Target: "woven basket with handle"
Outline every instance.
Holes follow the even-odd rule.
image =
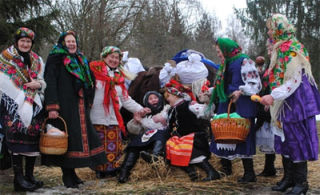
[[[39,145],[40,149],[40,152],[44,154],[55,155],[61,155],[66,153],[68,148],[68,136],[67,125],[65,121],[62,117],[58,116],[58,120],[59,119],[63,122],[65,130],[65,134],[61,135],[53,135],[47,134],[47,132],[42,131],[40,135],[40,141]],[[42,128],[44,131],[46,123],[49,118],[48,119],[47,117],[42,125]]]
[[[250,122],[248,119],[240,118],[230,118],[230,111],[232,102],[231,100],[228,106],[228,114],[227,118],[223,118],[212,120],[211,123],[212,130],[216,144],[217,143],[234,144],[238,143],[245,142],[245,141],[250,129]]]

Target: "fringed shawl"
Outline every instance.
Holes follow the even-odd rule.
[[[38,114],[42,108],[42,104],[41,99],[39,94],[39,90],[30,89],[24,85],[29,82],[33,79],[41,80],[43,78],[44,64],[42,60],[38,55],[31,51],[30,54],[31,64],[30,69],[24,62],[23,57],[19,55],[17,50],[13,45],[2,52],[0,56],[0,96],[1,102],[5,107],[10,115],[13,115],[14,121],[18,120],[21,124],[21,128],[17,129],[17,130],[25,133],[30,124],[31,124],[32,118]]]
[[[282,85],[285,82],[293,78],[295,72],[302,68],[307,76],[310,82],[311,83],[316,86],[316,83],[312,75],[311,66],[308,53],[303,44],[298,41],[294,35],[295,29],[292,24],[288,21],[286,17],[280,14],[275,14],[268,21],[267,25],[269,29],[272,29],[273,33],[273,39],[275,43],[272,50],[271,59],[270,65],[268,70],[269,74],[269,84],[272,90]],[[273,122],[277,121],[285,100],[275,100],[273,104],[270,108],[271,116]]]

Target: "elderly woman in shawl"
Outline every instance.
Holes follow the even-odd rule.
[[[35,34],[32,30],[22,27],[15,32],[15,43],[0,54],[0,117],[0,123],[4,131],[6,143],[12,155],[12,162],[14,173],[14,187],[15,191],[32,191],[43,186],[43,182],[35,180],[33,174],[34,166],[36,158],[39,154],[39,135],[41,122],[43,121],[42,107],[43,94],[46,84],[43,79],[44,65],[42,58],[31,50],[34,42]],[[26,160],[25,177],[23,174],[22,159],[24,156]]]
[[[101,53],[101,60],[90,62],[90,68],[96,78],[95,87],[95,94],[93,103],[90,114],[93,123],[103,144],[106,153],[107,163],[95,167],[97,178],[102,178],[108,175],[115,176],[119,169],[119,160],[122,155],[122,135],[127,135],[123,119],[120,113],[120,109],[122,106],[132,113],[140,111],[143,113],[146,111],[151,111],[148,109],[144,110],[142,106],[134,101],[128,94],[128,92],[125,86],[125,78],[128,74],[123,69],[121,65],[122,52],[118,47],[112,46],[106,46]]]
[[[255,142],[254,119],[256,115],[256,103],[250,100],[250,96],[259,92],[262,87],[259,75],[254,62],[246,55],[241,52],[241,47],[234,41],[228,38],[218,38],[216,45],[216,49],[221,62],[214,86],[214,89],[211,98],[211,102],[218,102],[218,114],[227,113],[228,105],[230,101],[234,102],[233,106],[233,111],[237,112],[241,117],[249,119],[251,124],[249,133],[245,142],[237,144],[220,144],[213,141],[210,146],[213,153],[222,158],[221,160],[223,171],[226,175],[230,175],[232,172],[231,160],[238,158],[242,159],[244,170],[244,176],[237,181],[240,182],[255,182],[256,178],[253,166],[253,161],[252,157],[255,153]]]
[[[318,140],[315,116],[320,113],[320,98],[316,83],[312,74],[308,53],[303,44],[298,41],[295,36],[295,28],[284,15],[278,14],[274,14],[267,22],[268,34],[274,43],[270,65],[268,71],[269,81],[269,85],[272,91],[270,95],[263,96],[261,103],[270,107],[271,117],[271,121],[277,128],[273,129],[276,135],[275,140],[275,151],[283,156],[284,178],[271,190],[280,191],[284,191],[293,186],[289,194],[299,194],[306,193],[308,189],[307,176],[307,161],[313,161],[318,159]]]
[[[74,31],[69,31],[61,33],[57,43],[51,51],[48,57],[46,65],[45,78],[47,85],[45,93],[46,110],[48,110],[49,118],[54,119],[60,115],[66,122],[68,131],[68,150],[65,155],[55,156],[47,156],[47,164],[55,164],[61,167],[63,174],[62,178],[65,186],[69,188],[77,188],[79,184],[83,183],[78,177],[75,172],[75,168],[86,167],[92,167],[106,162],[104,149],[92,124],[89,115],[89,107],[92,103],[94,87],[94,81],[90,71],[89,65],[86,57],[79,51],[77,37]]]

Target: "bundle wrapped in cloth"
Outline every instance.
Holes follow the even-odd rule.
[[[217,69],[219,65],[217,65],[210,60],[205,58],[203,54],[197,51],[189,49],[188,49],[178,52],[168,63],[164,63],[166,64],[160,72],[159,78],[161,83],[161,87],[170,80],[171,77],[175,75],[175,74],[179,76],[181,83],[185,85],[191,85],[194,81],[207,78],[208,74],[208,70],[205,64],[206,64]]]

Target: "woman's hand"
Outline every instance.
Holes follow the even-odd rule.
[[[272,105],[274,100],[272,96],[270,95],[266,95],[262,97],[260,103],[266,106],[271,106]]]
[[[242,92],[239,90],[234,91],[231,95],[231,101],[234,102],[236,102],[239,98],[241,94],[242,96]]]
[[[48,115],[49,119],[56,119],[59,115],[60,114],[56,111],[49,111]]]
[[[41,83],[36,80],[33,80],[32,78],[31,82],[25,83],[24,85],[29,88],[32,89],[37,89],[41,88]]]

